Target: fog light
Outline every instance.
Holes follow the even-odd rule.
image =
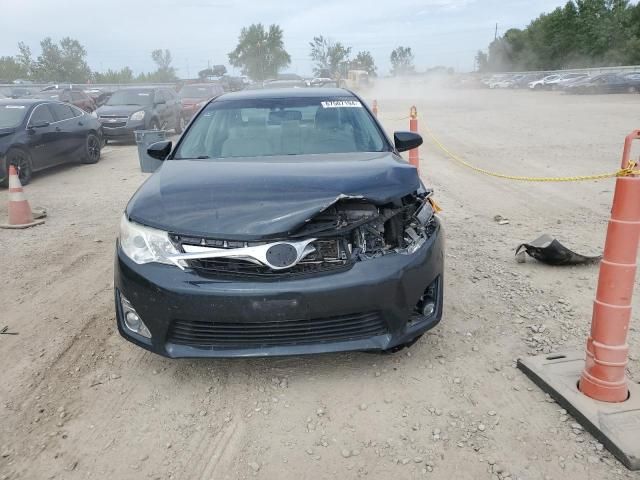
[[[125,314],[125,322],[127,326],[129,329],[137,332],[139,329],[142,323],[139,316],[134,312],[130,311]]]
[[[435,313],[435,307],[436,309],[435,303],[431,301],[426,301],[428,302],[425,302],[422,308],[422,312],[423,316],[428,317],[429,317]]]
[[[420,317],[420,321],[428,319],[436,315],[439,296],[440,281],[440,277],[438,277],[426,288],[423,294],[420,298],[414,309],[414,315],[418,315]]]
[[[147,338],[151,338],[151,334],[150,332],[142,320],[129,301],[121,293],[120,296],[125,327],[132,332]]]

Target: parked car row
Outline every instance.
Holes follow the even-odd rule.
[[[481,85],[493,89],[528,89],[536,91],[547,90],[557,90],[575,94],[622,93],[640,93],[640,71],[635,72],[617,73],[606,73],[593,75],[583,72],[560,73],[547,75],[541,73],[523,74],[498,74],[480,79]]]

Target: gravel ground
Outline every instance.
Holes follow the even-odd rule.
[[[598,271],[596,266],[554,268],[531,262],[516,264],[514,248],[546,231],[582,254],[598,254],[602,248],[614,181],[562,184],[528,184],[485,177],[450,162],[427,140],[421,151],[421,170],[427,184],[435,187],[447,233],[445,312],[443,322],[410,349],[393,355],[345,354],[297,358],[232,360],[168,360],[142,350],[120,338],[115,327],[112,286],[113,251],[120,213],[146,175],[139,172],[135,146],[109,144],[99,164],[65,166],[36,176],[26,190],[33,206],[45,206],[50,214],[45,225],[23,231],[0,230],[2,324],[20,335],[0,335],[0,361],[3,366],[0,387],[0,479],[92,478],[141,479],[294,479],[373,478],[418,479],[640,479],[640,474],[631,474],[514,367],[517,357],[584,347]],[[407,121],[396,121],[415,103],[421,117],[451,150],[487,169],[526,175],[574,175],[616,170],[624,136],[638,126],[640,95],[574,97],[551,93],[500,91],[450,91],[403,85],[368,94],[379,101],[381,116],[388,130],[406,128]],[[640,381],[640,326],[635,318],[630,333],[630,378]],[[508,225],[495,222],[496,214],[509,219]],[[8,192],[1,190],[2,217]]]

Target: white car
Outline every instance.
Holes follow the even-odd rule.
[[[558,74],[553,74],[545,77],[539,80],[534,81],[529,83],[529,88],[535,90],[541,90],[547,88],[547,83],[562,79],[562,76]]]
[[[561,89],[567,85],[571,84],[576,81],[585,79],[589,77],[589,75],[585,73],[573,73],[564,75],[560,80],[553,83],[553,87]]]

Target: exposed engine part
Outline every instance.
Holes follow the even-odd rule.
[[[434,211],[427,199],[429,194],[422,196],[410,196],[399,200],[395,203],[386,205],[380,207],[364,201],[349,201],[337,203],[312,220],[294,236],[313,234],[318,237],[330,234],[334,236],[338,235],[346,240],[353,260],[373,258],[390,253],[413,253],[424,243],[431,233],[431,227]]]

